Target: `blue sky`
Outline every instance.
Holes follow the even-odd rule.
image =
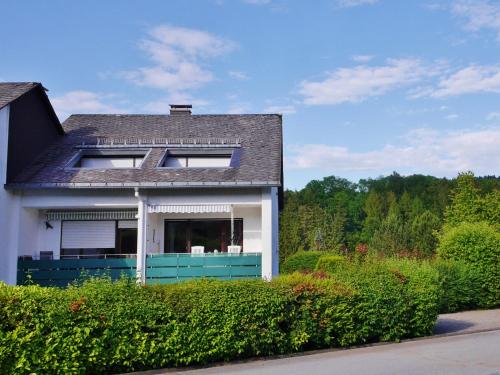
[[[310,180],[334,174],[354,180],[396,172],[404,174],[419,173],[451,177],[464,170],[472,170],[479,175],[500,173],[500,2],[483,0],[418,1],[384,0],[339,0],[317,1],[242,0],[170,1],[39,1],[3,2],[2,7],[0,54],[0,81],[41,81],[49,90],[49,95],[62,121],[71,113],[168,113],[168,103],[193,103],[195,113],[250,113],[277,112],[284,113],[285,183],[288,188],[300,188]]]

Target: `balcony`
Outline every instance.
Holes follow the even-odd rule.
[[[261,253],[242,253],[238,254],[218,253],[192,254],[176,253],[174,254],[148,254],[146,258],[145,278],[146,284],[162,284],[173,283],[198,278],[206,278],[228,280],[250,278],[260,278],[262,274],[262,258]],[[47,259],[36,260],[19,258],[18,263],[17,284],[22,285],[32,283],[47,286],[65,287],[73,281],[98,276],[107,276],[114,280],[124,277],[136,278],[136,260],[134,255],[126,255],[122,258],[118,258],[113,254],[109,257],[105,255],[98,259],[81,257],[73,259],[67,259],[53,260]]]

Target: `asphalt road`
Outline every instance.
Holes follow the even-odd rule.
[[[224,365],[216,367],[182,371],[169,371],[164,374],[172,374],[193,375],[197,374],[274,375],[333,375],[337,374],[348,375],[354,374],[373,375],[388,375],[395,374],[418,375],[448,374],[487,375],[500,375],[500,330],[485,332],[473,333],[411,341],[395,344],[380,345],[348,350],[330,351],[280,359],[258,360],[245,363]]]

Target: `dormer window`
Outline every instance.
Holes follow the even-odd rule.
[[[89,169],[116,169],[139,168],[141,165],[146,155],[147,150],[83,150],[73,161],[70,166],[74,168]]]
[[[168,150],[159,166],[169,168],[230,168],[232,156],[233,153],[231,149],[216,149],[214,150]]]

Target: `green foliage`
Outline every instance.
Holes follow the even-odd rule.
[[[439,284],[442,291],[440,302],[440,313],[449,313],[473,309],[483,305],[484,294],[482,293],[481,280],[481,273],[474,267],[461,261],[437,260],[432,263],[433,268],[439,273]]]
[[[440,237],[437,251],[439,258],[461,261],[471,265],[479,272],[485,297],[480,304],[483,307],[492,307],[500,305],[500,233],[492,226],[485,223],[468,223],[464,222],[454,227],[445,227],[443,234]]]
[[[500,228],[500,190],[498,189],[492,191],[485,195],[481,194],[480,190],[477,186],[478,182],[475,178],[472,172],[460,173],[456,181],[458,186],[452,191],[451,204],[445,209],[445,225],[452,226],[465,222],[473,223],[483,221]]]
[[[411,247],[416,250],[421,254],[427,257],[431,257],[433,254],[437,244],[437,239],[435,233],[441,228],[441,221],[435,214],[427,210],[414,218],[411,224],[411,234],[412,240]]]
[[[463,221],[476,222],[478,218],[496,226],[500,231],[500,178],[494,176],[474,177],[470,174],[461,175],[456,179],[440,179],[430,176],[417,175],[405,176],[394,173],[389,176],[364,180],[354,183],[334,176],[312,181],[302,190],[285,192],[285,204],[280,223],[280,258],[281,262],[299,250],[328,250],[341,249],[353,252],[358,244],[362,243],[371,245],[372,250],[382,251],[388,254],[398,254],[402,252],[412,252],[427,256],[434,256],[436,242],[433,233],[439,231],[442,226],[445,209],[450,202],[450,193],[453,189],[452,205],[446,209],[448,224],[456,224]],[[322,242],[319,247],[315,239],[317,232],[321,233]]]
[[[363,329],[373,333],[381,340],[390,340],[407,335],[412,336],[419,336],[432,333],[435,320],[437,316],[440,297],[437,272],[429,266],[410,260],[390,260],[370,259],[365,262],[347,262],[341,267],[332,267],[327,263],[318,263],[318,269],[330,273],[334,279],[358,291],[360,301],[368,313],[364,315],[364,324]]]
[[[345,346],[381,340],[397,340],[431,333],[436,318],[437,300],[431,283],[424,283],[424,274],[411,275],[407,278],[386,269],[382,271],[371,271],[381,283],[369,283],[362,272],[360,282],[353,277],[348,284],[319,272],[308,275],[295,274],[278,278],[269,283],[259,280],[231,281],[226,282],[201,280],[172,285],[140,287],[125,279],[114,282],[95,279],[67,289],[45,288],[37,286],[22,286],[14,287],[0,284],[0,373],[14,373],[89,374],[114,373],[224,361],[253,356],[281,354],[307,349]]]
[[[300,251],[286,259],[286,260],[282,265],[280,272],[283,273],[292,273],[297,271],[301,272],[308,271],[313,271],[315,268],[319,258],[323,255],[325,255],[325,252],[319,251]]]
[[[337,268],[346,266],[345,265],[347,260],[346,257],[342,256],[334,255],[322,255],[318,260],[315,267],[316,270],[319,271],[334,272]]]

